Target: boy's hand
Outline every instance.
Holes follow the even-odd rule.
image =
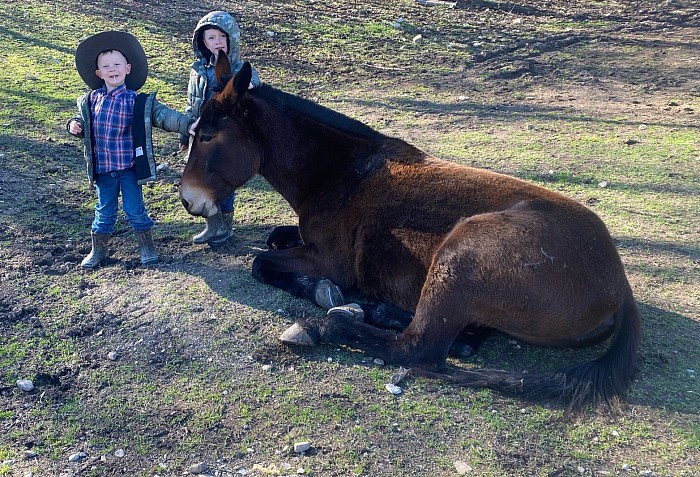
[[[82,137],[83,133],[83,128],[81,123],[77,120],[74,119],[69,121],[68,126],[68,132],[71,134],[75,136]]]
[[[188,131],[190,135],[194,136],[196,132],[196,127],[197,127],[200,120],[200,118],[197,118],[190,126],[189,131]]]
[[[177,157],[177,155],[183,152],[187,152],[189,148],[189,144],[186,144],[180,143],[177,150],[171,153],[172,158],[173,157]]]

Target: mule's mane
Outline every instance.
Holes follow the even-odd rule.
[[[278,104],[284,109],[290,109],[316,122],[351,135],[367,138],[384,138],[385,136],[362,122],[351,118],[345,115],[307,99],[301,97],[278,89],[267,84],[264,84],[248,92],[270,100]]]

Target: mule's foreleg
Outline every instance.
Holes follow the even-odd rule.
[[[300,234],[298,226],[278,226],[269,234],[266,244],[270,250],[285,250],[303,245],[303,241]]]
[[[306,257],[304,253],[307,246],[302,246],[284,250],[264,252],[255,258],[252,268],[252,275],[259,281],[286,291],[295,296],[307,299],[322,307],[327,309],[345,304],[345,299],[340,288],[329,280],[320,276],[315,276],[313,265],[313,261]]]

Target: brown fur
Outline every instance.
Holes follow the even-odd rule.
[[[482,386],[530,397],[565,397],[578,409],[588,403],[609,403],[623,395],[632,378],[636,354],[641,335],[638,311],[614,243],[601,219],[580,203],[537,185],[489,171],[457,165],[431,157],[403,141],[381,135],[359,123],[267,86],[248,92],[245,67],[205,108],[182,180],[181,195],[188,211],[198,213],[204,200],[215,203],[259,173],[291,204],[298,216],[302,246],[264,252],[257,257],[252,270],[258,279],[311,299],[319,278],[328,278],[343,289],[354,287],[373,299],[384,300],[415,314],[408,327],[398,334],[336,314],[298,321],[316,341],[348,344],[395,363],[413,366],[468,386]],[[444,370],[447,353],[454,340],[466,329],[493,328],[529,343],[548,346],[588,346],[614,335],[608,351],[598,360],[547,373],[521,374],[487,370]]]

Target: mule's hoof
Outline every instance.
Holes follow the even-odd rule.
[[[346,304],[345,299],[339,287],[327,279],[321,279],[317,284],[314,291],[314,300],[316,304],[324,308],[329,309]]]
[[[295,323],[290,327],[280,336],[280,340],[285,344],[289,344],[305,346],[315,346],[316,344],[309,334],[299,325],[299,324]]]
[[[355,318],[360,321],[364,321],[364,312],[362,308],[358,304],[354,303],[350,303],[350,304],[339,306],[334,307],[328,310],[327,314],[331,314],[333,312],[339,312],[345,315]]]

